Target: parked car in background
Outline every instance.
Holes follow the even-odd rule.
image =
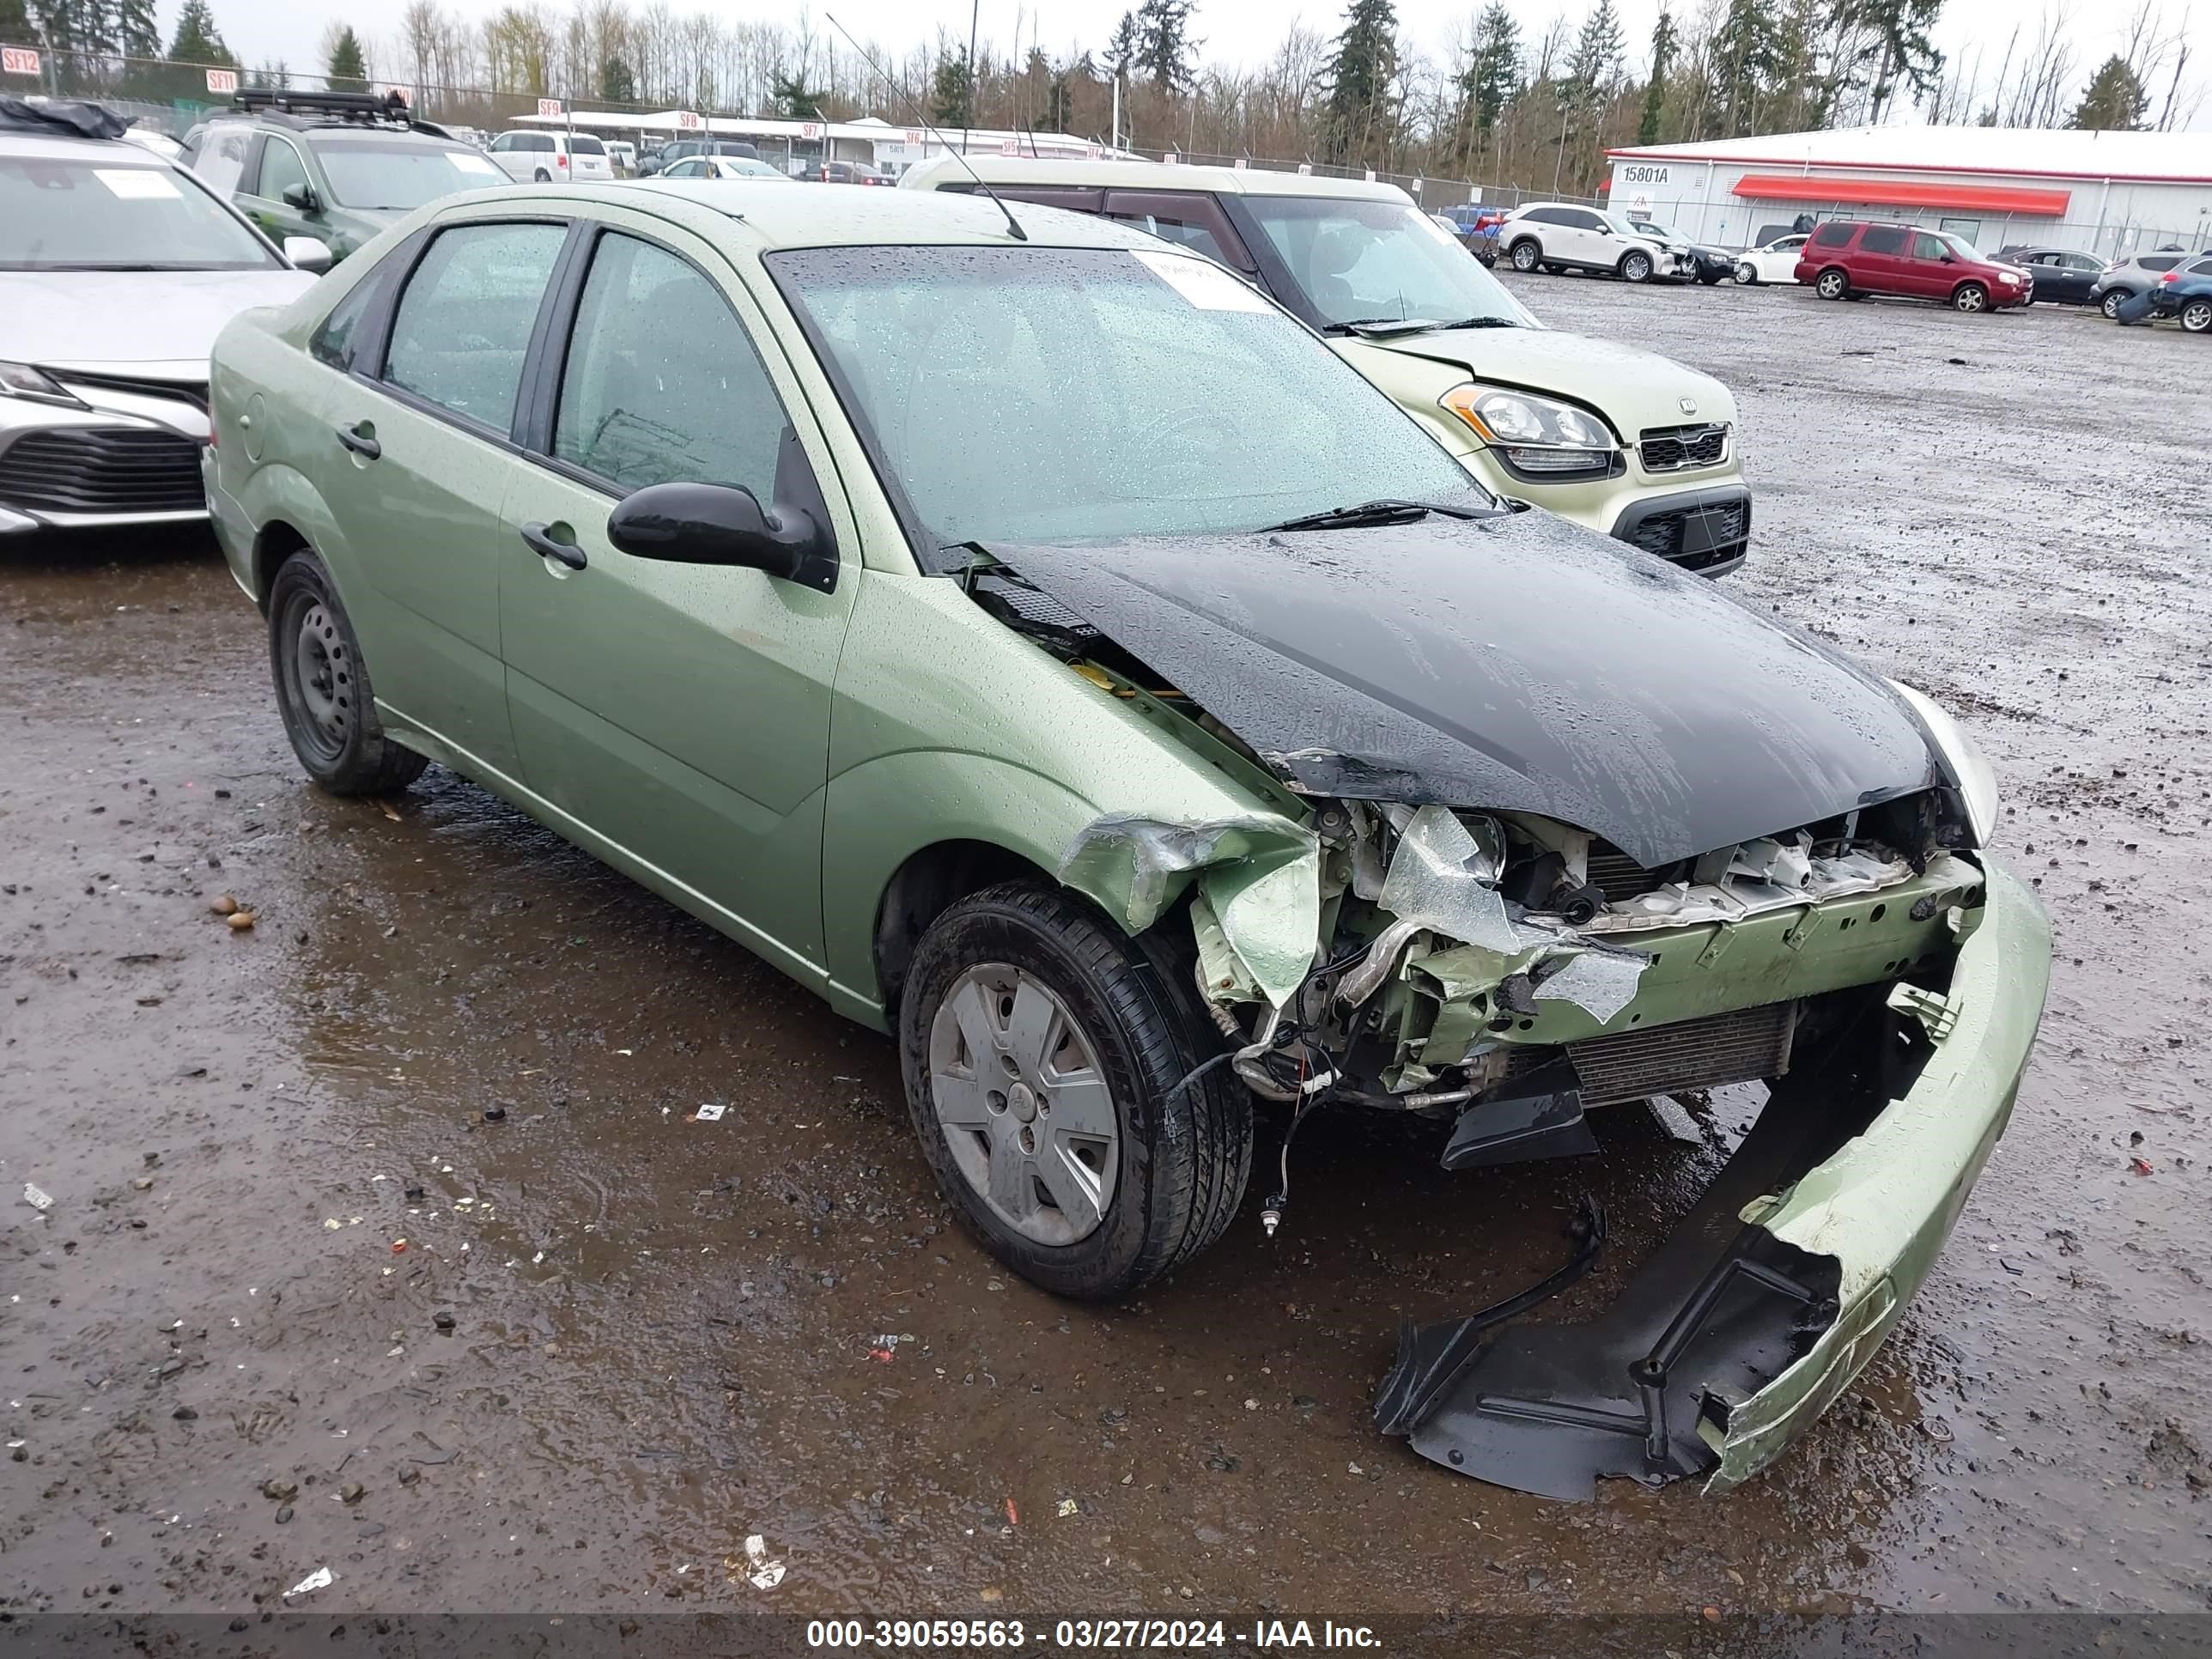
[[[741,140],[702,139],[674,139],[646,155],[639,163],[639,177],[654,177],[676,162],[693,156],[709,155],[734,159],[759,159],[757,146]]]
[[[2197,259],[2163,275],[2150,292],[2150,313],[2155,318],[2177,318],[2185,331],[2202,335],[2212,331],[2212,258]]]
[[[1547,328],[1395,186],[1261,170],[977,155],[969,164],[1003,197],[1117,218],[1217,262],[1291,310],[1426,428],[1493,492],[1536,504],[1691,568],[1718,575],[1741,563],[1747,545],[1753,506],[1738,455],[1735,402],[1714,380],[1642,349]],[[901,188],[973,191],[975,178],[949,155],[917,165],[901,179]]]
[[[618,178],[631,178],[637,175],[637,152],[635,144],[627,140],[607,139],[603,141],[614,175]]]
[[[665,167],[655,176],[667,180],[702,179],[766,179],[784,182],[793,182],[790,175],[771,163],[756,159],[702,155],[684,158]]]
[[[367,269],[227,328],[216,349],[209,490],[229,570],[264,618],[275,706],[306,776],[342,797],[393,793],[435,759],[719,930],[886,1041],[922,1162],[979,1247],[1051,1294],[1119,1303],[1198,1258],[1241,1213],[1261,1108],[1444,1115],[1469,1204],[1523,1206],[1549,1252],[1555,1206],[1486,1165],[1598,1150],[1585,1114],[1754,1079],[1771,1091],[1747,1135],[1696,1173],[1632,1131],[1608,1139],[1607,1182],[1647,1186],[1680,1221],[1641,1271],[1607,1266],[1619,1308],[1595,1321],[1411,1330],[1376,1397],[1376,1427],[1452,1470],[1563,1498],[1588,1497],[1601,1474],[1735,1485],[1765,1466],[1852,1383],[1925,1279],[2012,1110],[2049,982],[2050,927],[2031,892],[1985,850],[2002,813],[1990,764],[1943,708],[1699,580],[1488,492],[1300,323],[1217,264],[1125,226],[1015,203],[1022,240],[988,201],[888,191],[864,213],[810,192],[723,186],[506,191],[423,210]],[[869,1109],[809,1104],[817,1146],[880,1151]],[[1413,234],[1474,270],[1409,205]],[[1603,1240],[1594,1208],[1568,1278]]]
[[[603,141],[596,136],[556,130],[521,129],[505,131],[494,139],[488,152],[490,161],[509,178],[520,182],[576,182],[611,180],[614,173]]]
[[[1686,248],[1694,264],[1689,277],[1705,285],[1714,285],[1733,275],[1737,257],[1735,252],[1713,245],[1696,244],[1670,228],[1630,215],[1629,224],[1638,234],[1668,246]]]
[[[2079,305],[2091,305],[2096,280],[2106,270],[2106,262],[2092,254],[2075,250],[2026,245],[2015,245],[1999,249],[1996,258],[2027,271],[2033,279],[2033,298],[2034,301]]]
[[[190,153],[190,165],[210,186],[229,192],[239,207],[271,238],[311,237],[325,244],[333,262],[341,260],[406,213],[441,197],[504,182],[500,170],[477,149],[453,138],[441,127],[413,120],[403,101],[364,94],[250,89],[240,94],[235,112],[214,116],[202,127]]]
[[[854,161],[830,161],[809,165],[799,176],[804,179],[820,182],[878,186],[888,186],[897,183],[893,176],[866,164]]]
[[[1686,244],[1674,243],[1640,232],[1624,216],[1573,204],[1535,204],[1513,210],[1499,228],[1500,253],[1517,271],[1578,270],[1613,274],[1630,283],[1693,276],[1698,265]]]
[[[0,537],[61,528],[193,522],[206,517],[198,458],[207,438],[208,353],[219,330],[241,310],[292,301],[314,284],[314,274],[294,267],[233,204],[200,179],[124,138],[124,122],[97,105],[0,98]],[[327,261],[321,244],[301,239],[292,247],[302,260]]]
[[[1951,234],[1903,224],[1838,220],[1817,227],[1801,252],[1795,272],[1797,281],[1811,284],[1823,299],[1837,300],[1879,295],[1934,301],[1971,313],[2027,304],[2032,294],[2032,280],[2013,267],[1991,261]]]
[[[1793,283],[1796,281],[1796,268],[1810,233],[1789,232],[1736,256],[1731,273],[1738,284]]]
[[[2122,306],[2132,298],[2147,294],[2159,285],[2161,277],[2178,269],[2192,257],[2185,251],[2160,251],[2140,252],[2108,265],[2092,283],[2087,302],[2097,306],[2107,319],[2118,319]]]

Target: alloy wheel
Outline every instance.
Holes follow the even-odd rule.
[[[957,1168],[999,1220],[1024,1237],[1048,1247],[1073,1245],[1097,1230],[1113,1198],[1119,1172],[1120,1121],[1093,1042],[1059,996],[1038,978],[1012,964],[989,962],[966,969],[950,987],[932,1020],[928,1060],[931,1100]]]
[[[1630,283],[1642,283],[1650,276],[1652,267],[1649,258],[1639,253],[1631,253],[1622,261],[1621,274]]]
[[[1844,297],[1848,289],[1847,279],[1841,271],[1830,270],[1821,274],[1816,282],[1816,291],[1822,299],[1833,300]]]
[[[1741,285],[1754,285],[1758,280],[1756,269],[1747,261],[1735,265],[1734,275],[1735,282]]]
[[[2123,290],[2109,290],[2103,297],[2100,302],[2100,310],[2108,319],[2117,320],[2120,308],[2129,296]]]
[[[1954,303],[1956,309],[1963,313],[1978,313],[1986,308],[1987,298],[1986,292],[1977,285],[1968,284],[1960,289],[1954,296]]]
[[[2212,301],[2197,300],[2185,305],[2180,313],[2180,324],[2185,331],[2194,333],[2203,333],[2212,331]]]
[[[1534,271],[1540,261],[1540,251],[1533,242],[1522,242],[1513,247],[1510,260],[1516,270],[1525,273]]]

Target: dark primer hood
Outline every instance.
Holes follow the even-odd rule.
[[[1155,538],[1082,545],[998,544],[990,550],[1012,570],[1120,644],[1237,734],[1294,787],[1310,794],[1538,813],[1598,834],[1648,866],[1783,831],[1926,787],[1939,778],[1918,724],[1887,685],[1814,641],[1758,617],[1703,578],[1537,511],[1471,521],[1436,515],[1407,526]]]

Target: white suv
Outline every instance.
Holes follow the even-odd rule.
[[[1643,283],[1654,277],[1693,276],[1696,260],[1686,245],[1668,242],[1638,232],[1622,216],[1575,204],[1533,204],[1516,210],[1502,222],[1498,240],[1499,252],[1520,271],[1577,270],[1611,272],[1631,283]]]
[[[603,141],[594,136],[562,131],[517,129],[503,132],[492,141],[488,155],[511,178],[520,182],[554,182],[611,179],[614,173]]]

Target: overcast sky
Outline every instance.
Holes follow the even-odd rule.
[[[232,47],[249,64],[280,57],[295,68],[320,64],[320,34],[331,18],[348,17],[371,39],[397,35],[398,3],[366,9],[338,0],[212,0],[217,21]],[[1265,58],[1292,17],[1328,35],[1340,27],[1341,4],[1284,5],[1280,0],[1199,0],[1194,27],[1209,61],[1252,64]],[[981,0],[981,33],[1005,50],[1018,34],[1024,48],[1036,34],[1049,54],[1102,45],[1129,0],[1052,0],[1018,7],[1014,0]],[[2031,0],[1948,0],[1938,31],[1938,44],[1962,64],[1983,52],[1984,81],[1993,80],[2013,29],[2032,35],[2039,12]],[[930,38],[939,27],[964,38],[969,21],[969,0],[835,0],[828,9],[859,37],[899,47]],[[2105,3],[2068,3],[2081,81],[2106,53],[2119,46],[2132,0],[2105,0]],[[1396,0],[1401,25],[1433,55],[1446,57],[1477,0]],[[1561,12],[1578,21],[1589,0],[1509,0],[1528,38],[1540,35]],[[1660,0],[1618,0],[1633,64],[1641,66]],[[2212,56],[2212,0],[2192,0],[2198,14],[2188,82],[2202,85]],[[450,9],[478,17],[497,9],[497,0],[445,0]],[[2191,0],[2164,0],[2169,16],[2178,23]],[[173,27],[179,0],[162,0],[165,29]],[[764,9],[754,0],[741,11],[724,5],[732,15],[761,16]],[[2212,108],[2199,109],[2193,125],[2212,128]],[[1697,0],[1676,0],[1677,11],[1692,10]],[[695,9],[684,0],[672,0],[679,13]],[[2166,88],[2155,87],[2154,114]]]

